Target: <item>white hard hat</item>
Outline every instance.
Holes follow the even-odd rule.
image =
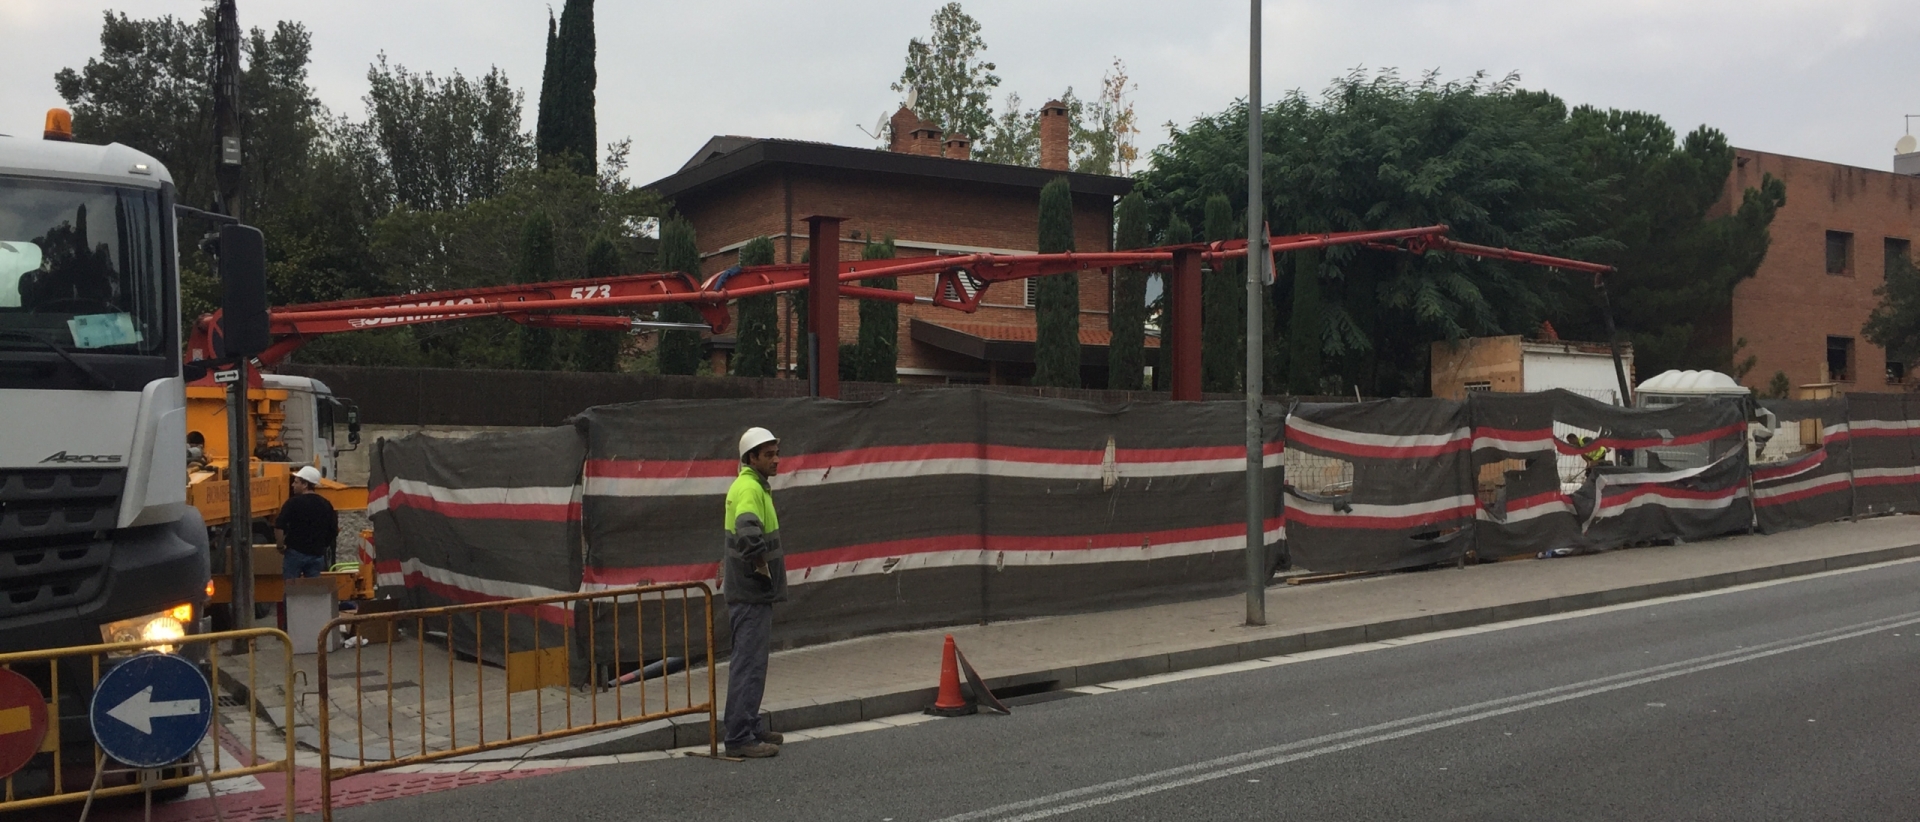
[[[309,465],[302,467],[294,472],[294,477],[302,480],[313,486],[318,486],[322,478],[320,471],[314,466]]]
[[[777,437],[767,429],[760,427],[755,427],[749,429],[742,434],[739,440],[738,455],[743,460],[750,451],[762,445],[773,442],[777,442]]]

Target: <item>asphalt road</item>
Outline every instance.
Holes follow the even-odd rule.
[[[1920,820],[1920,561],[1768,586],[1129,689],[1019,705],[1012,716],[977,716],[791,743],[778,759],[732,763],[687,759],[595,767],[341,810],[337,819],[469,822],[476,820],[870,820],[878,822],[1142,819]]]

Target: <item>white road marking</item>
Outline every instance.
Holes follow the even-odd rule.
[[[1920,611],[1730,651],[1535,691],[1264,748],[943,818],[940,822],[963,822],[990,818],[1000,822],[1030,822],[1289,763],[1633,687],[1877,633],[1889,628],[1920,624]]]

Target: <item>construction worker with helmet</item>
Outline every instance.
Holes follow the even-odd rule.
[[[326,557],[334,545],[338,529],[337,513],[329,501],[313,491],[323,479],[318,469],[308,464],[297,470],[291,480],[291,495],[280,511],[274,523],[275,544],[283,558],[283,575],[288,578],[318,577],[326,568]]]
[[[760,709],[765,689],[773,604],[787,600],[787,581],[777,515],[770,490],[770,479],[778,473],[779,441],[767,428],[752,427],[738,438],[739,472],[726,497],[724,526],[726,534],[722,563],[722,592],[727,604],[732,636],[729,681],[724,712],[725,749],[728,756],[753,758],[777,756],[782,736],[771,730]]]

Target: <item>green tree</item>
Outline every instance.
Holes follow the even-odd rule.
[[[870,382],[892,383],[897,381],[898,335],[898,304],[888,301],[863,299],[858,302],[859,330],[853,360],[856,365],[853,379]],[[894,259],[896,252],[894,241],[890,237],[882,241],[868,241],[863,248],[862,260]],[[888,277],[865,281],[866,286],[890,290],[897,289],[897,278]]]
[[[1103,77],[1100,95],[1090,102],[1070,104],[1070,113],[1073,117],[1071,132],[1076,159],[1073,165],[1076,172],[1106,175],[1128,175],[1138,156],[1134,140],[1139,131],[1130,95],[1138,87],[1129,79],[1122,59],[1115,57],[1112,65]]]
[[[619,362],[627,332],[615,330],[592,330],[583,329],[573,332],[577,340],[574,365],[577,371],[616,372],[620,370]],[[584,272],[588,278],[603,278],[620,274],[621,261],[618,247],[609,237],[602,235],[594,238],[586,250]],[[605,314],[610,312],[599,310],[595,314]]]
[[[595,97],[597,78],[593,0],[566,0],[557,27],[550,12],[545,65],[536,131],[536,144],[542,166],[564,166],[584,175],[596,174],[597,132],[595,116]]]
[[[1131,267],[1114,268],[1113,302],[1109,315],[1110,340],[1109,351],[1109,390],[1141,390],[1145,366],[1145,326],[1147,311],[1146,287],[1147,275],[1143,270]],[[1149,247],[1146,202],[1138,192],[1122,197],[1115,210],[1115,247],[1119,250]]]
[[[1202,286],[1202,382],[1204,391],[1226,393],[1240,390],[1244,379],[1245,363],[1245,289],[1241,262],[1217,262],[1203,275]],[[1234,215],[1233,206],[1224,195],[1216,194],[1206,200],[1204,211],[1204,239],[1211,242],[1233,239],[1245,233]]]
[[[920,118],[939,124],[948,134],[964,134],[977,138],[987,135],[993,119],[990,103],[992,91],[1000,82],[993,63],[980,59],[980,53],[986,49],[979,23],[963,11],[958,2],[949,2],[936,11],[931,20],[932,33],[929,39],[914,38],[909,41],[903,74],[890,88],[904,96],[911,90],[918,90],[913,110]]]
[[[1038,109],[1022,109],[1022,100],[1018,94],[1009,92],[1003,111],[995,117],[990,128],[975,145],[970,155],[976,161],[1031,167],[1039,166],[1039,154]]]
[[[1920,358],[1920,270],[1904,255],[1889,255],[1885,283],[1873,292],[1882,299],[1862,329],[1862,335],[1869,341],[1886,349],[1888,361],[1910,365]]]
[[[1287,388],[1289,393],[1296,395],[1319,395],[1322,376],[1322,356],[1324,352],[1324,309],[1321,290],[1321,252],[1317,250],[1293,251],[1293,269],[1292,316],[1289,323],[1288,368]]]
[[[520,121],[523,96],[497,67],[473,82],[456,70],[439,79],[432,73],[412,73],[403,65],[389,64],[383,53],[368,71],[369,92],[363,99],[369,115],[365,127],[386,187],[396,203],[417,209],[443,210],[499,195],[511,173],[529,166],[533,155]]]
[[[1479,73],[1459,81],[1354,72],[1316,98],[1293,92],[1263,112],[1269,221],[1277,234],[1448,225],[1451,236],[1465,241],[1623,264],[1613,293],[1623,329],[1646,351],[1642,368],[1725,367],[1729,344],[1700,345],[1697,320],[1715,315],[1735,284],[1765,252],[1765,228],[1785,191],[1767,180],[1726,217],[1704,218],[1727,177],[1720,160],[1724,140],[1705,128],[1680,143],[1651,115],[1569,108],[1550,93],[1521,89],[1515,76],[1494,81]],[[1295,283],[1283,301],[1318,286],[1322,376],[1384,396],[1418,393],[1427,385],[1423,353],[1434,340],[1528,331],[1549,319],[1568,336],[1602,339],[1590,280],[1529,267],[1437,253],[1414,257],[1354,247],[1328,249],[1315,283]],[[1214,192],[1243,200],[1247,111],[1242,105],[1175,130],[1138,185],[1155,211],[1195,219]]]
[[[1042,277],[1036,285],[1036,337],[1034,386],[1081,388],[1079,325],[1079,300],[1077,271]],[[1059,176],[1041,189],[1038,225],[1038,251],[1043,254],[1075,251],[1072,196],[1069,180]]]
[[[536,211],[527,219],[522,235],[519,259],[515,272],[517,281],[523,283],[537,283],[555,280],[556,269],[553,222],[544,211]],[[551,370],[555,366],[553,333],[551,329],[528,326],[519,328],[520,367],[531,370]]]
[[[700,275],[700,260],[693,226],[683,218],[676,217],[663,222],[660,231],[659,268],[665,271],[685,273],[698,279]],[[702,357],[700,332],[692,330],[663,330],[661,334],[658,353],[661,374],[691,375],[697,373]],[[702,320],[696,310],[682,303],[672,303],[663,308],[660,313],[662,321],[696,323]]]
[[[1791,383],[1784,371],[1777,371],[1771,380],[1764,396],[1769,398],[1786,399],[1790,397],[1791,391]]]
[[[771,378],[778,375],[777,355],[779,338],[777,294],[762,294],[743,298],[738,301],[738,327],[735,351],[730,373],[738,376]],[[743,266],[771,265],[775,258],[775,245],[769,237],[755,237],[740,249],[739,264]]]

